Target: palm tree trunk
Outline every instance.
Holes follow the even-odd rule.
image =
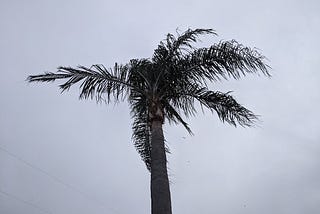
[[[167,163],[164,143],[164,139],[162,126],[162,122],[158,120],[153,120],[151,126],[151,196],[152,210],[152,214],[172,214],[171,205],[171,201],[169,183],[166,163]]]

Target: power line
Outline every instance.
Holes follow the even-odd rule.
[[[64,182],[64,181],[57,177],[36,166],[28,162],[11,152],[0,146],[0,150],[1,150],[9,155],[14,158],[18,160],[26,165],[31,168],[35,170],[40,172],[53,180],[58,183],[59,183],[69,189],[81,195],[88,200],[89,200],[96,203],[97,204],[101,207],[105,208],[103,209],[111,210],[115,213],[119,214],[119,212],[112,208],[106,207],[103,203],[98,201],[87,194],[83,192],[71,185]]]
[[[6,192],[0,189],[0,193],[1,193],[6,196],[6,197],[11,198],[15,200],[25,204],[38,210],[39,210],[44,213],[48,214],[52,214],[51,212],[35,204],[20,198],[16,196]]]

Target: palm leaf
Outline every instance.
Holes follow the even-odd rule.
[[[168,34],[167,39],[167,48],[169,49],[170,53],[174,54],[178,52],[179,53],[181,54],[183,50],[189,49],[193,49],[192,43],[194,43],[198,41],[198,38],[200,35],[209,34],[217,35],[214,31],[213,29],[199,29],[191,30],[193,29],[189,29],[179,36],[179,33],[177,38],[175,38],[172,34]]]
[[[202,79],[204,80],[207,79],[210,81],[218,81],[222,79],[232,78],[237,79],[249,73],[256,73],[260,72],[266,76],[270,77],[268,70],[269,66],[265,62],[265,57],[259,53],[256,49],[252,49],[244,46],[233,40],[230,41],[222,41],[207,48],[201,48],[196,50],[187,56],[184,60],[180,60],[181,72],[184,72],[192,78],[197,80]]]
[[[62,92],[69,90],[71,86],[75,85],[76,83],[81,82],[80,87],[80,97],[85,99],[89,98],[93,99],[95,97],[97,101],[105,100],[109,102],[112,94],[116,101],[124,98],[126,94],[125,91],[133,88],[138,91],[142,92],[133,86],[128,80],[129,72],[130,71],[127,65],[123,66],[121,65],[115,64],[114,68],[108,70],[102,65],[94,65],[89,68],[84,66],[78,66],[77,68],[67,67],[59,67],[56,73],[49,72],[39,75],[31,75],[26,79],[30,82],[48,82],[57,80],[62,79],[67,79],[64,83],[59,86]]]
[[[129,100],[131,110],[131,114],[134,121],[133,120],[132,131],[133,129],[132,137],[134,145],[141,158],[144,162],[148,170],[150,171],[151,167],[151,153],[150,130],[148,114],[148,107],[149,105],[148,100],[145,96],[135,92],[136,91],[132,91],[132,93],[130,93]]]
[[[182,124],[189,133],[189,134],[193,134],[189,126],[182,118],[178,111],[171,105],[167,102],[163,102],[165,114],[166,118],[170,121],[168,122],[173,122],[177,124],[180,123]]]
[[[140,117],[134,117],[134,121],[132,127],[133,132],[132,137],[134,144],[135,147],[141,158],[150,172],[151,168],[151,155],[150,134],[150,129],[148,125],[147,118],[145,115],[140,115]]]
[[[238,124],[244,127],[247,126],[252,126],[258,118],[254,113],[238,103],[230,94],[230,92],[224,93],[217,91],[216,92],[207,90],[205,87],[194,92],[191,96],[195,97],[200,103],[202,105],[206,107],[212,111],[215,111],[222,122],[227,122],[235,126]]]

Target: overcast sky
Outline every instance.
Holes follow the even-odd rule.
[[[175,33],[177,27],[182,31],[188,28],[214,28],[220,37],[202,38],[202,45],[208,45],[221,40],[235,39],[247,46],[259,48],[268,58],[273,78],[249,76],[238,81],[224,81],[211,86],[211,90],[232,91],[238,101],[262,117],[256,128],[235,128],[220,122],[216,115],[199,111],[198,117],[187,119],[196,136],[190,136],[181,127],[165,126],[165,135],[172,153],[169,157],[169,165],[173,210],[174,214],[257,214],[320,214],[320,93],[319,53],[320,17],[320,2],[316,0],[222,1],[202,0],[158,1],[142,0],[132,1],[74,0],[36,1],[0,0],[0,63],[1,67],[0,96],[0,214],[102,214],[150,213],[149,174],[131,142],[131,120],[127,104],[111,105],[98,105],[92,100],[78,100],[79,89],[75,88],[64,94],[60,94],[57,84],[28,84],[25,80],[28,75],[56,70],[59,65],[69,66],[103,64],[107,67],[113,66],[114,62],[125,63],[132,58],[150,57],[153,51],[168,32]]]

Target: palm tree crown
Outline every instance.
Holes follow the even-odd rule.
[[[170,123],[180,123],[191,133],[190,128],[183,118],[196,114],[195,102],[199,102],[203,106],[216,113],[221,121],[229,123],[235,126],[251,126],[257,118],[255,114],[241,105],[228,93],[208,90],[208,83],[230,78],[238,79],[246,74],[260,72],[269,77],[268,67],[265,63],[265,57],[256,50],[244,46],[233,40],[229,41],[221,41],[207,48],[197,48],[193,46],[199,36],[205,34],[217,35],[212,29],[189,29],[176,37],[169,33],[155,50],[152,58],[134,59],[125,64],[115,64],[113,68],[109,69],[99,64],[94,65],[90,67],[80,66],[76,68],[68,67],[59,67],[56,73],[49,72],[39,75],[28,76],[28,81],[48,82],[60,79],[67,80],[59,86],[64,91],[68,90],[73,84],[80,83],[80,98],[86,99],[90,98],[108,103],[112,100],[121,101],[127,99],[130,105],[133,122],[133,140],[136,148],[149,170],[151,166],[151,146],[150,142],[151,126],[151,121],[156,120],[163,122],[166,120]]]

